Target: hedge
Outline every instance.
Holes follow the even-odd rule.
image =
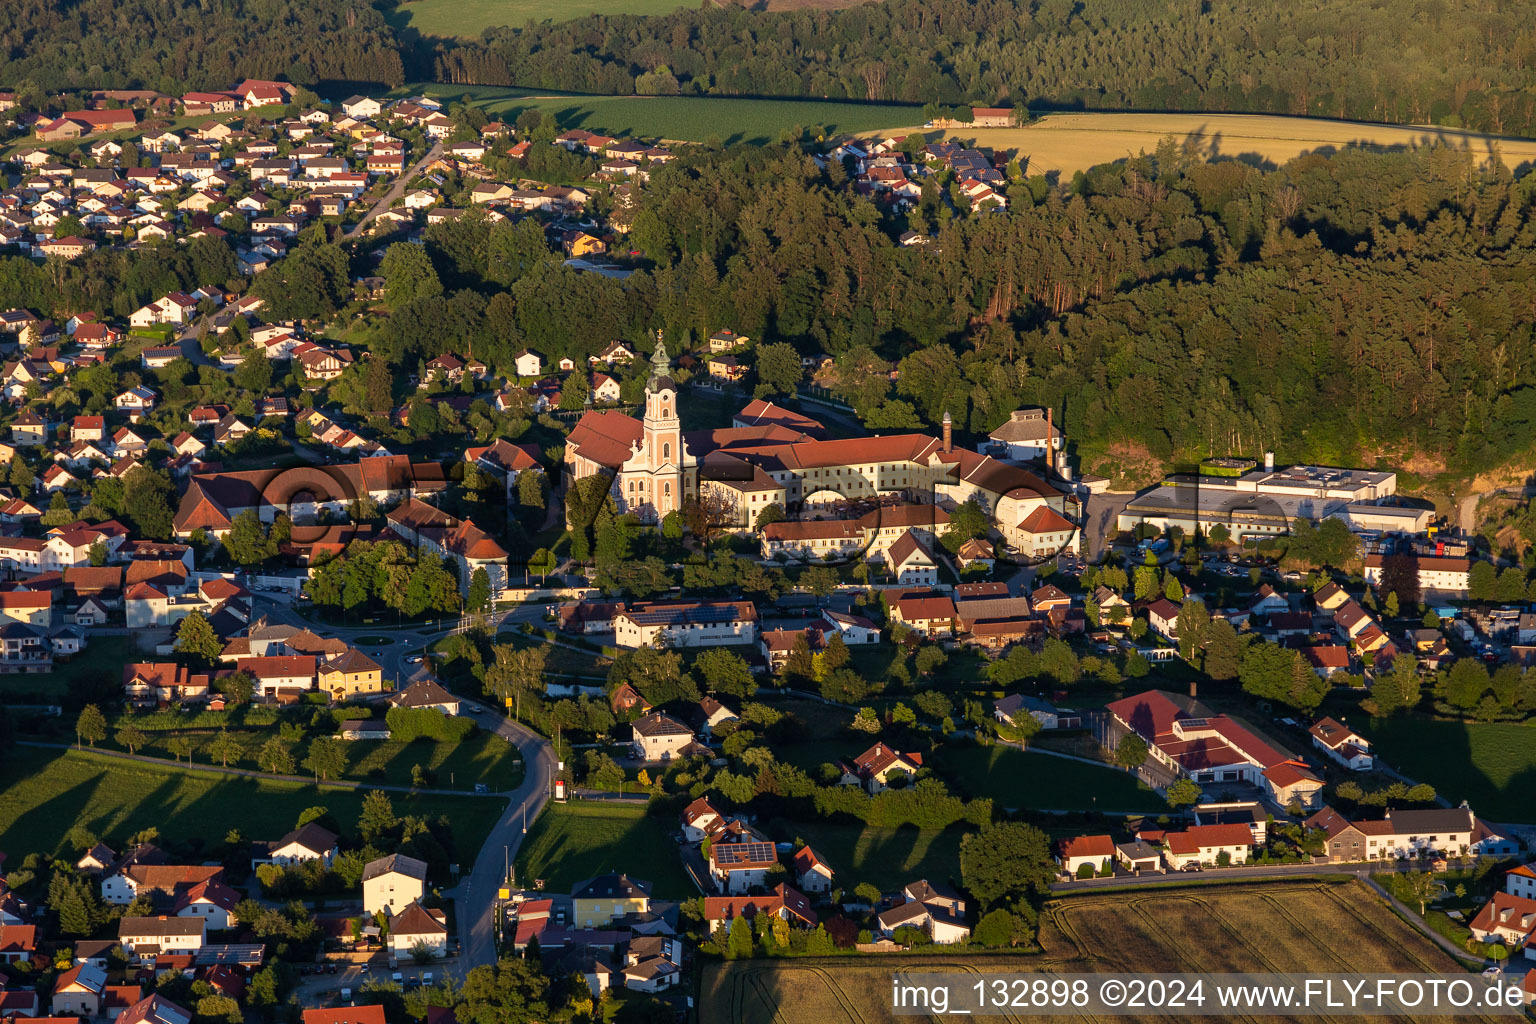
[[[385,716],[392,738],[408,742],[418,739],[430,739],[442,741],[462,741],[475,731],[476,725],[472,719],[460,717],[450,717],[435,709],[421,709],[391,708]]]

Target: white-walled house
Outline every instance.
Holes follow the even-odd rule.
[[[410,905],[419,901],[425,895],[426,862],[400,854],[393,854],[369,862],[365,867],[362,879],[364,909],[371,912],[385,911],[391,915],[399,915]]]

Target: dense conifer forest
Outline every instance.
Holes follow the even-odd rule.
[[[0,23],[0,83],[53,90],[86,86],[158,88],[168,92],[225,87],[240,77],[281,77],[307,85],[368,80],[391,85],[414,79],[610,94],[667,93],[844,98],[931,103],[1139,110],[1247,111],[1393,122],[1450,124],[1507,134],[1536,134],[1536,28],[1524,6],[1491,0],[1317,0],[1306,5],[1257,0],[892,0],[847,8],[770,13],[730,4],[649,17],[607,16],[487,31],[480,41],[426,39],[392,28],[391,3],[325,0],[13,0]]]

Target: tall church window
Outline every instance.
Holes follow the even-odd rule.
[[[670,460],[670,443],[664,443],[663,448],[663,460]]]

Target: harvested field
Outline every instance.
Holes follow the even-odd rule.
[[[915,1020],[889,1013],[891,975],[894,970],[951,971],[956,973],[1049,971],[1130,972],[1187,971],[1220,972],[1287,971],[1297,972],[1412,971],[1459,973],[1465,969],[1402,920],[1361,881],[1302,881],[1084,894],[1051,902],[1042,914],[1041,953],[961,955],[944,953],[707,964],[702,974],[700,1019],[756,1024],[868,1024]],[[1030,1016],[1003,1020],[1082,1020]]]
[[[1154,151],[1169,134],[1202,159],[1235,159],[1279,165],[1307,152],[1333,153],[1346,148],[1408,149],[1440,144],[1470,151],[1479,164],[1488,158],[1496,144],[1506,166],[1518,176],[1536,165],[1536,140],[1501,137],[1442,127],[1381,125],[1320,119],[1238,114],[1066,113],[1048,115],[1024,128],[965,129],[932,134],[973,141],[979,146],[1017,152],[1027,158],[1027,174],[1055,171],[1067,176],[1090,167]]]

